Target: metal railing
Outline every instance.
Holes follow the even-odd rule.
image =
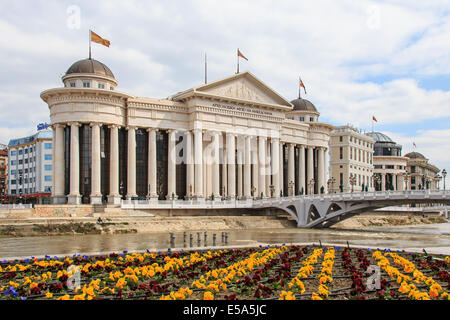
[[[0,209],[29,209],[33,208],[33,204],[0,204]]]

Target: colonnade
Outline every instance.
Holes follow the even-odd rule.
[[[304,195],[314,193],[314,184],[318,184],[318,193],[321,187],[326,188],[326,148],[301,145],[299,146],[297,171],[295,164],[295,144],[280,141],[279,137],[243,135],[197,129],[186,131],[168,129],[168,134],[167,199],[178,199],[176,184],[176,165],[182,161],[186,164],[186,197],[192,199],[211,199],[209,200],[263,198],[297,194],[302,190]],[[64,192],[65,179],[70,178],[70,190],[66,202],[74,204],[80,203],[79,123],[68,123],[71,128],[70,141],[70,177],[64,177],[64,155],[65,149],[64,124],[53,125],[55,153],[54,161],[55,175],[53,197],[62,199],[66,196]],[[91,142],[91,191],[90,200],[92,204],[102,203],[101,184],[101,170],[100,133],[101,123],[89,123],[92,129]],[[109,125],[110,132],[109,187],[108,203],[120,203],[121,196],[119,192],[119,125]],[[136,127],[130,126],[126,128],[128,132],[127,151],[127,200],[136,197]],[[156,128],[148,128],[148,199],[158,199],[157,176],[157,159]],[[183,134],[183,156],[181,159],[177,148],[177,134]],[[288,156],[287,160],[288,172],[284,177],[284,144],[288,149]],[[317,148],[317,177],[314,177],[314,148]],[[285,182],[290,187],[284,191]]]

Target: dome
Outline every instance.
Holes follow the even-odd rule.
[[[92,59],[83,59],[72,64],[72,66],[67,70],[66,75],[77,73],[95,74],[108,77],[115,79],[114,75],[108,67],[102,63],[96,60]]]
[[[416,152],[412,152],[405,155],[405,157],[407,157],[411,159],[427,159],[420,153]]]
[[[305,99],[299,98],[292,101],[291,102],[294,106],[294,111],[307,111],[318,112],[315,106],[309,101]]]
[[[384,134],[379,132],[369,132],[365,134],[371,137],[376,141],[374,142],[379,142],[384,143],[382,142],[389,143],[395,143],[391,138]]]

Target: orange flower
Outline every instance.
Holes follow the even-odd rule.
[[[203,300],[214,300],[214,296],[210,291],[207,291],[204,293]]]

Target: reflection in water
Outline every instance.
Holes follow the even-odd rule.
[[[300,229],[266,229],[244,230],[226,230],[208,231],[206,245],[227,246],[251,246],[263,244],[300,243],[312,244],[321,242],[328,244],[346,245],[347,241],[354,246],[377,248],[390,248],[420,251],[424,248],[430,253],[450,254],[450,224],[441,224],[435,229],[440,231],[435,234],[430,234],[430,226],[424,226],[422,235],[420,227],[415,226],[410,228],[413,233],[406,233],[408,229],[404,225],[399,231],[404,233],[395,233],[395,228],[388,233],[376,232],[361,232],[326,229],[322,230]],[[196,231],[188,231],[185,238],[183,232],[175,232],[171,244],[170,233],[164,233],[97,235],[51,236],[34,237],[0,238],[0,258],[24,257],[50,255],[62,256],[66,255],[103,253],[127,251],[143,251],[148,249],[152,251],[165,250],[170,247],[184,249],[205,247],[204,231],[200,234]]]

